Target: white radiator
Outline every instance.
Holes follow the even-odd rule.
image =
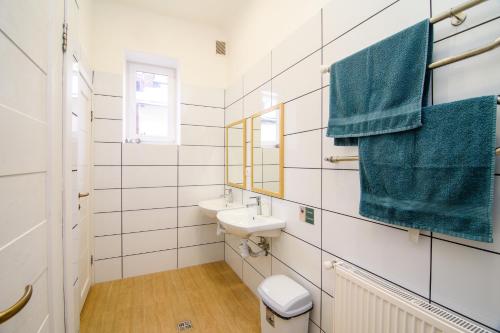
[[[334,324],[334,333],[465,333],[490,333],[492,332],[450,312],[440,307],[430,304],[425,300],[366,272],[342,263],[333,264],[325,261],[325,266],[335,267]]]

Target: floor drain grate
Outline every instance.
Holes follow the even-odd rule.
[[[177,328],[178,332],[189,330],[192,328],[192,322],[189,320],[187,320],[185,321],[180,322],[177,324]]]

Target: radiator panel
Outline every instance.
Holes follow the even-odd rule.
[[[340,263],[335,265],[334,329],[334,333],[465,333],[489,333],[490,331],[450,312],[440,307],[430,304],[425,300],[409,293],[372,275],[344,264]]]

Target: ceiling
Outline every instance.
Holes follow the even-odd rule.
[[[105,0],[111,2],[127,4],[136,6],[166,15],[178,18],[197,22],[221,28],[228,27],[234,18],[250,0]]]

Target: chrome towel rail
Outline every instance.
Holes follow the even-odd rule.
[[[359,157],[357,156],[329,156],[324,158],[324,161],[332,163],[335,163],[345,161],[355,161],[359,160]],[[497,147],[495,151],[496,155],[496,156],[500,156],[500,147]],[[497,104],[499,104],[500,106],[500,96],[497,96]]]
[[[432,63],[427,67],[430,69],[434,69],[478,55],[492,50],[500,46],[500,37],[499,37],[491,43],[482,47],[468,51],[462,54],[445,58]],[[458,20],[459,23],[457,25],[462,23],[465,19],[465,15],[461,15],[462,11],[473,7],[487,1],[488,0],[471,0],[438,15],[431,18],[429,23],[436,23],[441,21],[449,17],[452,17]],[[330,73],[330,65],[324,65],[320,67],[321,74]]]
[[[323,159],[327,162],[334,163],[346,161],[355,161],[359,160],[359,157],[357,156],[328,156],[330,157],[326,157]],[[496,148],[495,152],[496,156],[500,156],[500,148]]]
[[[491,43],[479,48],[473,49],[458,55],[448,57],[437,61],[432,63],[427,67],[430,69],[434,69],[450,64],[469,58],[482,54],[500,47],[500,36]],[[330,66],[321,66],[320,73],[330,73]]]

